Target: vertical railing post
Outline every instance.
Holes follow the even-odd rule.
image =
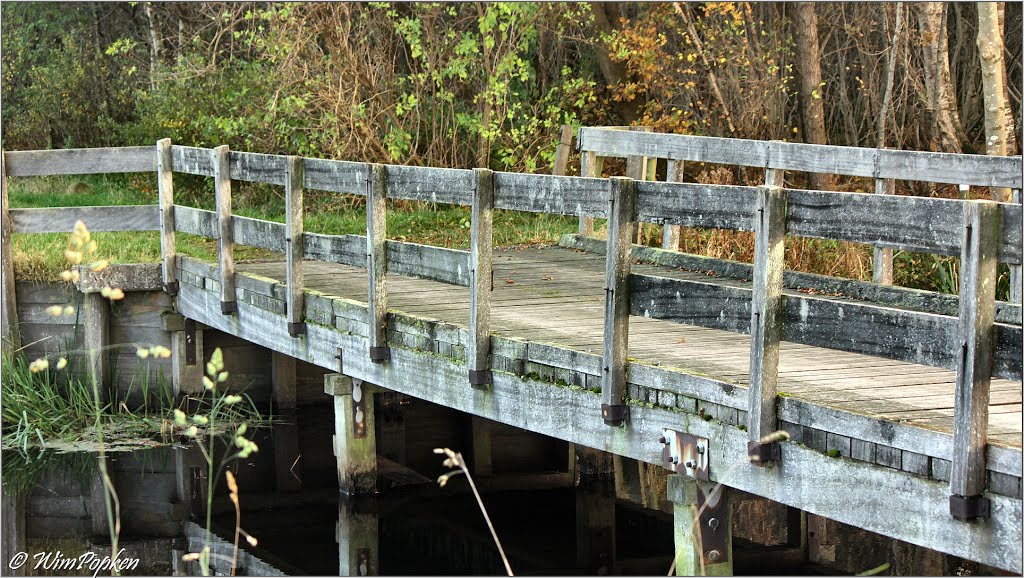
[[[1000,206],[990,201],[964,202],[964,222],[960,280],[960,346],[954,404],[953,445],[950,480],[950,512],[956,519],[970,519],[988,516],[988,500],[980,495],[986,484],[986,467],[985,452],[987,441],[990,384],[995,350],[994,317],[995,311],[995,288],[997,276],[997,254],[1001,236]]]
[[[1022,266],[1019,264],[1009,264],[1010,280],[1010,288],[1009,303],[1021,304],[1024,299],[1024,283],[1022,283]],[[1012,192],[1012,202],[1019,205],[1022,204],[1022,193],[1021,189],[1014,189]]]
[[[303,207],[304,165],[302,157],[289,155],[285,160],[285,192],[286,226],[285,252],[286,262],[287,304],[286,303],[288,333],[292,338],[306,333],[306,326],[303,320],[304,300],[303,296],[304,280],[304,249],[303,240],[304,230],[303,225],[304,211]]]
[[[231,201],[230,156],[230,148],[226,145],[221,145],[212,150],[215,181],[215,190],[219,236],[218,243],[218,252],[220,276],[221,312],[226,315],[237,313],[237,305],[235,288],[233,251],[234,247]]]
[[[889,285],[893,284],[893,249],[876,246],[873,249],[873,257],[872,261],[873,269],[873,273],[872,278],[874,283]],[[875,178],[875,193],[880,194],[895,195],[895,179]]]
[[[662,249],[678,252],[680,240],[680,225],[664,224],[663,229]],[[683,160],[667,159],[666,182],[681,183],[684,179],[683,174],[685,162]]]
[[[387,344],[387,311],[388,305],[387,286],[386,201],[388,185],[388,173],[386,165],[372,164],[371,169],[366,205],[367,233],[367,267],[369,283],[368,299],[369,355],[372,362],[382,363],[390,359],[390,349]]]
[[[755,215],[755,252],[754,256],[750,335],[751,339],[748,397],[748,457],[757,465],[780,459],[778,443],[767,439],[777,428],[777,382],[779,358],[779,347],[782,335],[783,303],[784,242],[786,229],[787,198],[784,189],[766,186],[757,188],[757,209]]]
[[[556,148],[554,163],[552,174],[562,176],[567,175],[567,168],[572,145],[572,126],[567,124],[561,127],[559,139]]]
[[[605,286],[606,298],[603,351],[602,398],[602,417],[607,425],[619,425],[629,418],[625,403],[626,373],[630,303],[631,243],[635,222],[635,182],[630,178],[614,177],[609,179],[610,193],[608,213],[608,225]]]
[[[780,146],[784,144],[782,141],[770,141],[768,144],[768,150],[765,163],[765,181],[764,185],[768,187],[784,187],[784,178],[785,174],[783,169],[772,168],[772,161],[771,148],[774,146]]]
[[[0,218],[2,222],[2,242],[0,248],[0,261],[2,268],[3,299],[2,304],[2,333],[3,349],[5,353],[21,350],[21,339],[16,302],[15,283],[11,246],[11,239],[12,225],[9,212],[5,153],[0,149],[0,185],[2,196],[2,207],[0,207]]]
[[[596,152],[584,151],[581,155],[581,177],[600,178],[602,174],[603,162],[603,158],[598,156]],[[578,234],[583,237],[589,237],[594,235],[594,221],[593,217],[587,216],[581,214],[579,218],[579,225]]]
[[[156,144],[158,192],[159,196],[162,272],[163,291],[172,296],[177,294],[179,287],[176,277],[176,263],[175,224],[173,186],[173,165],[171,149],[171,139],[161,139]]]
[[[478,388],[486,388],[492,381],[489,358],[490,354],[490,301],[493,283],[492,255],[493,251],[492,228],[495,189],[493,172],[487,169],[477,168],[475,172],[476,183],[473,195],[471,211],[470,290],[470,334],[467,353],[468,375],[471,386]]]

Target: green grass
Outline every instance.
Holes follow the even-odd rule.
[[[156,204],[157,197],[150,179],[139,177],[100,176],[96,177],[48,177],[12,179],[8,185],[11,208],[32,208],[70,206]],[[401,201],[391,202],[388,213],[388,237],[395,240],[462,249],[470,247],[470,211],[468,207]],[[305,201],[305,231],[324,234],[365,234],[365,204],[361,197],[307,190]],[[18,280],[53,281],[67,266],[63,256],[68,234],[14,234],[12,240],[12,256]],[[498,210],[494,218],[494,245],[499,246],[556,242],[562,235],[576,230],[577,220],[571,217]],[[103,257],[114,263],[135,263],[158,262],[160,257],[160,236],[155,232],[94,233]],[[241,183],[235,183],[233,211],[239,215],[284,223],[284,201],[279,188]],[[208,179],[176,179],[176,203],[212,210],[213,194]],[[209,261],[216,258],[216,241],[178,233],[176,237],[177,252]],[[236,261],[270,260],[283,258],[279,254],[250,247],[236,246]]]

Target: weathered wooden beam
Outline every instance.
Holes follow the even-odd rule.
[[[891,248],[875,246],[873,250],[873,273],[872,278],[873,282],[888,285],[893,285],[893,251]],[[895,180],[891,179],[875,179],[875,193],[880,194],[895,195]]]
[[[296,407],[296,394],[297,376],[296,371],[297,367],[295,358],[276,352],[272,352],[272,384],[273,396],[276,409],[284,411],[294,411]]]
[[[388,198],[460,205],[470,205],[474,178],[472,170],[398,165],[388,165],[389,185]]]
[[[146,146],[128,147],[65,149],[8,152],[4,153],[7,164],[8,177],[110,173],[151,172],[156,168],[152,147]]]
[[[472,446],[472,466],[474,475],[484,477],[493,475],[493,451],[492,438],[493,422],[478,416],[470,416],[471,422]]]
[[[376,507],[366,508],[356,508],[357,501],[342,494],[338,501],[338,518],[335,537],[338,544],[339,576],[380,576],[379,514]]]
[[[584,151],[581,156],[581,176],[591,178],[601,178],[602,174],[603,158],[598,156],[596,153]],[[594,218],[585,214],[581,211],[579,217],[579,226],[578,231],[579,235],[586,237],[593,236],[594,232]]]
[[[87,223],[91,232],[129,231],[154,231],[160,228],[159,205],[128,205],[123,206],[73,207],[34,208],[14,209],[9,210],[13,233],[69,233],[77,221],[81,220]]]
[[[338,374],[328,374],[324,376],[325,384],[325,392],[334,397],[335,420],[334,451],[337,462],[339,481],[339,490],[346,495],[371,494],[375,492],[377,487],[377,468],[374,402],[374,397],[369,389],[374,386],[361,380]]]
[[[773,164],[773,158],[771,152],[773,148],[777,150],[780,146],[784,144],[782,141],[770,141],[768,144],[767,155],[765,162],[765,181],[764,186],[773,187],[784,187],[785,170],[781,168],[777,162]]]
[[[582,487],[573,492],[575,499],[576,553],[576,564],[578,569],[591,576],[612,575],[616,573],[616,499],[615,495],[600,488]],[[580,448],[592,452],[589,448]]]
[[[770,167],[787,170],[854,176],[959,184],[1021,188],[1022,161],[1020,156],[1004,157],[890,150],[797,143],[781,143],[770,146],[764,141],[656,133],[645,134],[604,128],[581,128],[578,137],[581,150],[609,157],[623,157],[634,155],[755,167]]]
[[[662,249],[670,251],[678,251],[680,242],[680,229],[679,225],[664,224],[663,229]],[[684,171],[685,161],[679,160],[667,159],[667,176],[666,181],[678,183],[684,181]]]
[[[171,379],[173,391],[176,398],[183,396],[200,396],[204,391],[202,379],[204,374],[203,351],[203,331],[193,319],[185,319],[182,330],[173,332],[171,336]]]
[[[279,155],[274,155],[232,151],[230,155],[230,175],[232,180],[265,183],[275,185],[286,185],[288,177],[286,171],[287,157]]]
[[[301,157],[290,156],[285,159],[285,177],[286,235],[285,241],[286,279],[288,288],[287,299],[287,319],[289,333],[293,338],[306,333],[306,328],[303,319],[304,256],[303,221],[304,216],[303,201],[304,165]]]
[[[567,175],[567,168],[573,140],[573,130],[571,125],[566,124],[561,127],[557,144],[552,172],[553,175]]]
[[[232,197],[230,173],[230,149],[226,144],[213,148],[211,160],[214,168],[215,178],[215,193],[217,209],[218,239],[218,259],[220,275],[221,307],[222,314],[227,315],[237,313],[237,305],[235,288],[234,245],[234,234],[231,205]]]
[[[214,177],[216,172],[214,162],[212,156],[212,149],[175,145],[173,145],[171,151],[174,171],[184,173],[210,177]]]
[[[600,217],[605,217],[607,184],[601,179],[502,172],[496,172],[494,176],[496,192],[494,206],[499,209],[564,215],[568,216],[585,215]]]
[[[1018,264],[1009,266],[1010,272],[1010,291],[1008,300],[1010,303],[1019,304],[1024,303],[1024,277],[1022,277],[1022,266]],[[1022,203],[1022,192],[1020,188],[1012,190],[1012,201],[1019,207]]]
[[[733,564],[730,492],[727,486],[698,480],[678,474],[670,474],[668,480],[668,499],[672,502],[674,517],[673,523],[675,551],[674,562],[674,576],[732,576]]]
[[[7,153],[0,151],[0,195],[2,195],[2,207],[0,207],[0,219],[2,219],[2,240],[0,244],[0,262],[2,262],[3,291],[2,310],[2,333],[0,337],[3,343],[3,350],[5,354],[21,349],[21,337],[18,317],[11,243],[12,226],[7,189]]]
[[[368,278],[368,323],[370,327],[370,357],[374,362],[381,363],[389,359],[390,351],[387,342],[387,310],[388,306],[387,285],[386,203],[389,187],[389,171],[386,166],[374,164],[371,169],[366,206],[367,232],[366,251]]]
[[[485,388],[491,383],[490,302],[493,289],[493,242],[492,238],[495,189],[494,173],[487,169],[476,169],[477,182],[474,188],[471,215],[470,281],[470,336],[467,353],[467,360],[470,384],[474,387]]]
[[[160,219],[162,277],[164,291],[173,296],[178,292],[175,264],[176,245],[175,240],[173,176],[173,161],[171,151],[171,139],[163,139],[156,142],[157,173]]]
[[[753,463],[760,464],[778,459],[777,445],[765,440],[778,429],[777,410],[779,347],[783,331],[783,301],[784,241],[786,233],[786,195],[783,189],[768,186],[759,188],[757,214],[755,225],[755,247],[750,326],[751,337],[748,418],[749,451]]]
[[[964,213],[963,248],[961,259],[960,328],[961,351],[957,371],[953,433],[953,454],[950,477],[950,510],[954,517],[965,519],[988,516],[988,501],[980,495],[986,486],[985,448],[987,441],[990,385],[994,357],[995,335],[993,324],[995,288],[997,276],[996,250],[1000,233],[999,204],[976,200],[966,204]]]
[[[107,388],[110,382],[109,325],[110,308],[107,299],[98,293],[85,293],[83,297],[81,314],[83,322],[83,341],[86,352],[85,359],[87,363],[86,373],[89,384],[93,386],[101,404],[108,401],[108,395]]]
[[[628,339],[630,304],[631,241],[635,224],[635,209],[636,191],[633,179],[614,177],[609,180],[610,190],[608,217],[608,249],[606,257],[605,290],[606,294],[602,368],[602,417],[608,425],[619,425],[629,418],[625,403],[626,367],[628,352]]]

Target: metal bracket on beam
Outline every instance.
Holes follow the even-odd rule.
[[[492,372],[489,370],[469,370],[468,375],[470,385],[474,388],[486,390],[491,383],[492,385]]]
[[[979,495],[971,496],[965,496],[951,495],[949,498],[949,507],[951,516],[957,520],[966,521],[990,517],[991,504],[989,499]]]
[[[721,522],[729,520],[728,501],[723,493],[724,487],[720,485],[715,485],[706,496],[702,488],[698,490],[699,531],[701,550],[704,565],[724,563],[728,561],[730,555],[729,528]]]
[[[196,325],[196,321],[186,317],[184,320],[185,346],[185,359],[186,365],[195,365],[197,362]]]
[[[221,313],[224,315],[231,315],[237,313],[237,301],[221,301],[220,303]]]
[[[606,425],[617,426],[621,425],[629,419],[629,410],[628,406],[619,404],[617,405],[602,404],[601,409],[602,417]]]
[[[662,452],[663,466],[675,473],[686,475],[695,479],[705,481],[709,481],[709,439],[668,429],[664,429],[659,441],[664,445]]]
[[[781,447],[778,441],[773,441],[764,443],[760,442],[748,442],[748,458],[751,463],[763,466],[781,460]]]
[[[353,433],[353,437],[357,439],[365,438],[367,436],[366,425],[366,413],[365,409],[366,405],[365,398],[367,394],[365,390],[365,384],[360,380],[352,379],[352,393],[351,398],[353,422],[352,420]]]
[[[287,325],[287,329],[290,336],[294,338],[307,333],[307,327],[305,322],[296,322],[298,323],[289,322]]]
[[[391,359],[390,347],[386,346],[379,346],[377,347],[369,347],[369,354],[370,360],[374,363],[382,363]]]

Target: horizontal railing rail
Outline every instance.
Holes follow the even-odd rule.
[[[388,363],[387,274],[402,274],[470,287],[470,315],[466,341],[469,384],[486,388],[490,383],[490,294],[493,289],[491,228],[494,208],[607,219],[605,343],[597,370],[601,378],[602,418],[611,425],[629,421],[624,388],[644,370],[628,360],[628,316],[639,315],[750,334],[750,375],[746,405],[751,456],[756,463],[781,459],[775,445],[762,438],[778,427],[778,350],[782,340],[891,358],[957,371],[951,488],[958,512],[974,511],[983,489],[989,384],[993,376],[1021,379],[1022,328],[994,321],[996,262],[1022,263],[1020,205],[781,188],[783,169],[1020,188],[1020,158],[1004,159],[719,139],[584,129],[580,136],[589,151],[640,158],[645,174],[651,157],[766,167],[769,186],[754,187],[648,182],[627,178],[604,179],[361,163],[177,146],[164,139],[154,148],[5,152],[3,176],[157,171],[159,189],[158,206],[8,209],[4,187],[4,232],[64,232],[81,218],[94,230],[160,230],[164,289],[174,295],[178,290],[175,232],[218,239],[217,273],[222,315],[237,313],[233,247],[239,243],[285,254],[287,279],[285,312],[289,335],[299,339],[305,334],[303,259],[315,259],[364,268],[368,279],[366,320],[370,361]],[[957,317],[861,301],[784,291],[784,237],[816,237],[960,257],[962,286]],[[749,269],[753,287],[632,274],[632,236],[639,221],[751,231],[755,234],[755,261]],[[465,251],[387,240],[387,198],[465,205],[471,207],[471,250]],[[307,188],[366,196],[366,235],[324,235],[303,230],[303,191]],[[286,221],[280,223],[231,214],[231,183],[237,179],[285,187]],[[215,212],[177,205],[173,200],[174,172],[213,177],[216,202]]]

